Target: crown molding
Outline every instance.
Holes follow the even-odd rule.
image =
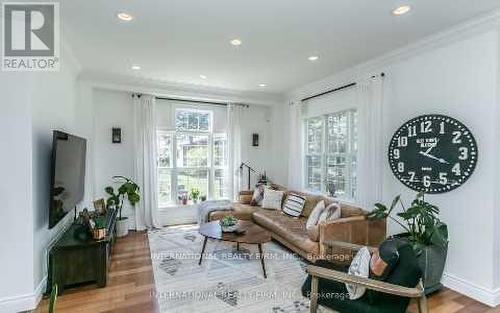
[[[151,79],[139,77],[134,77],[104,73],[90,72],[86,71],[81,73],[79,76],[80,81],[87,83],[94,88],[139,93],[152,94],[156,96],[169,97],[173,97],[192,100],[203,100],[241,103],[255,105],[262,105],[267,106],[283,104],[286,100],[282,94],[255,92],[231,90],[219,88],[197,85],[190,85],[178,83],[162,82]]]
[[[452,44],[489,31],[496,30],[500,27],[500,9],[499,9],[466,21],[445,30],[433,34],[406,46],[389,52],[368,61],[338,72],[334,73],[326,78],[315,81],[293,90],[287,93],[287,99],[298,99],[302,98],[331,89],[332,86],[341,85],[351,81],[356,81],[379,72],[385,67],[393,63],[401,61],[444,46]]]

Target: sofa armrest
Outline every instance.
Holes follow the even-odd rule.
[[[354,217],[343,218],[336,220],[326,222],[319,224],[319,230],[320,258],[333,258],[333,261],[339,261],[342,263],[351,261],[355,251],[348,247],[343,247],[338,245],[334,246],[328,245],[328,242],[344,242],[364,246],[377,247],[386,237],[386,220],[370,220],[363,216],[352,216]]]

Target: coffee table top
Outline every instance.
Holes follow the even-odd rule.
[[[271,241],[271,235],[268,231],[254,223],[249,221],[238,221],[239,228],[247,230],[244,234],[230,233],[222,232],[221,227],[218,220],[203,224],[199,227],[199,233],[204,236],[209,238],[232,242],[254,244],[260,244],[265,243]]]

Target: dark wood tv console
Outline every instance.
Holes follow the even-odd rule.
[[[117,210],[112,210],[107,213],[107,236],[102,240],[97,241],[91,238],[79,224],[72,224],[54,244],[50,249],[49,253],[47,291],[49,294],[54,282],[58,285],[59,294],[62,294],[66,287],[89,283],[96,283],[98,287],[105,287],[107,282],[107,274],[110,268],[111,252],[116,236],[116,231],[115,227]]]

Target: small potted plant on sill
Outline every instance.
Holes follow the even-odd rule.
[[[200,193],[199,189],[195,188],[192,188],[190,194],[191,199],[192,199],[194,204],[197,204],[198,202],[198,198],[199,200]]]
[[[140,201],[140,189],[138,185],[132,180],[126,177],[122,176],[113,176],[113,179],[118,182],[122,182],[122,185],[118,189],[116,194],[113,187],[109,186],[104,189],[110,196],[107,200],[107,204],[108,208],[113,207],[119,211],[116,225],[117,231],[117,236],[120,237],[126,236],[128,233],[128,217],[122,217],[122,210],[125,198],[127,198],[130,204],[133,206]]]
[[[442,287],[440,282],[442,277],[447,256],[448,240],[448,232],[447,225],[439,220],[439,208],[425,201],[423,193],[418,193],[412,202],[410,207],[406,208],[403,203],[400,196],[395,197],[390,207],[388,207],[380,203],[375,204],[375,209],[367,215],[368,219],[379,219],[390,218],[404,229],[404,232],[394,236],[406,240],[412,245],[423,273],[425,292],[427,294],[434,292]],[[395,218],[391,214],[399,203],[403,211],[395,214],[400,218]]]

